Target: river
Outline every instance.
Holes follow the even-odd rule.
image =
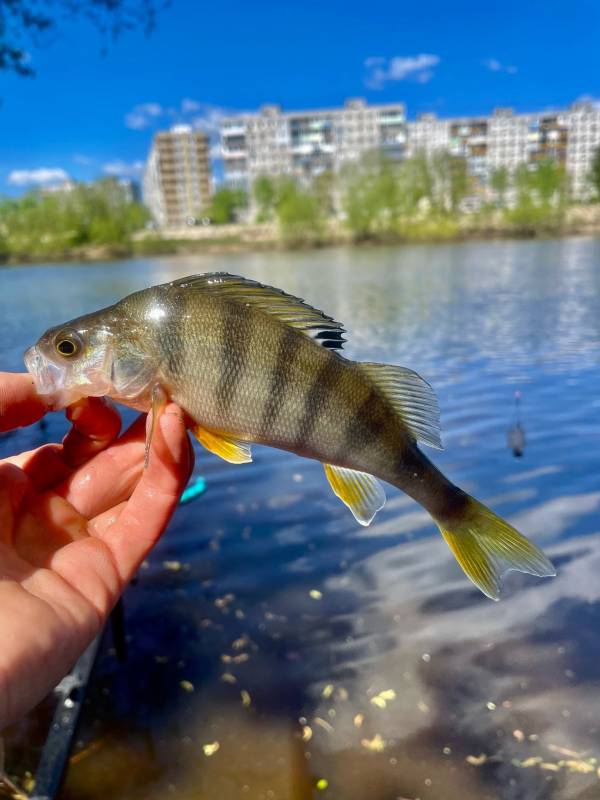
[[[129,651],[125,665],[116,660],[110,636],[106,636],[91,681],[62,800],[187,798],[197,800],[416,800],[583,800],[600,794],[600,635],[600,239],[555,240],[144,259],[111,263],[30,266],[0,270],[1,369],[22,369],[21,353],[48,326],[110,303],[133,290],[188,274],[222,269],[271,283],[304,298],[346,324],[350,358],[403,364],[416,370],[434,386],[440,402],[445,451],[427,453],[451,479],[502,514],[546,551],[557,566],[558,577],[544,580],[510,572],[499,604],[487,600],[466,580],[428,516],[410,499],[387,486],[388,502],[371,527],[362,529],[329,489],[319,464],[277,451],[256,447],[252,465],[231,466],[197,449],[196,474],[206,477],[207,491],[180,510],[124,598]],[[12,731],[8,741],[9,766],[33,770],[52,707],[50,700]],[[2,455],[60,436],[65,428],[63,416],[52,414],[47,431],[33,427],[0,440]],[[523,458],[515,458],[506,443],[506,431],[515,420],[514,392],[521,392],[520,420],[527,436]]]

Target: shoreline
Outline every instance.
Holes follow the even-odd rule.
[[[37,254],[15,257],[9,255],[0,260],[0,267],[26,266],[42,263],[115,261],[148,256],[195,255],[208,254],[212,255],[254,252],[292,252],[343,246],[357,248],[383,247],[421,244],[426,245],[478,241],[554,239],[576,236],[600,236],[600,204],[592,206],[573,206],[566,210],[564,221],[558,224],[541,224],[517,227],[502,220],[477,219],[467,216],[456,219],[427,219],[407,224],[405,229],[391,235],[375,235],[357,239],[338,222],[331,223],[325,234],[294,241],[284,240],[275,224],[236,224],[157,231],[141,231],[133,236],[131,242],[125,244],[81,246],[50,254]]]

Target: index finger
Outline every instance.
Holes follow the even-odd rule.
[[[49,409],[44,399],[36,392],[33,379],[29,374],[0,372],[0,433],[16,428],[28,425],[40,419]]]

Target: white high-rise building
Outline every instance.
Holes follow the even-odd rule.
[[[199,217],[210,199],[211,175],[208,137],[203,133],[184,125],[173,126],[170,131],[160,132],[155,135],[146,165],[143,181],[143,198],[155,221],[161,227],[179,227],[190,221]]]
[[[465,158],[470,173],[481,187],[485,187],[494,171],[504,167],[511,172],[521,165],[532,166],[547,159],[563,165],[569,177],[573,196],[585,200],[591,192],[588,178],[594,154],[600,145],[600,108],[589,102],[577,102],[568,110],[521,114],[516,114],[509,108],[496,108],[490,116],[443,119],[431,114],[420,115],[416,121],[407,122],[408,154],[413,155],[421,150],[430,156],[437,151],[446,151]]]
[[[259,176],[278,176],[287,175],[300,179],[310,179],[325,171],[337,172],[345,163],[354,160],[367,151],[378,150],[398,160],[405,155],[406,141],[405,108],[403,104],[367,105],[363,99],[347,100],[343,108],[290,112],[283,112],[279,106],[264,106],[258,113],[241,115],[223,120],[221,124],[221,139],[225,178],[227,185],[249,188]]]

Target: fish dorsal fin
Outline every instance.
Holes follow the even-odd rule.
[[[371,380],[384,394],[400,415],[402,419],[417,440],[437,449],[443,449],[440,427],[440,414],[437,399],[431,386],[415,372],[403,367],[374,363],[361,363],[360,367],[368,374]]]
[[[342,335],[345,331],[342,325],[329,316],[307,304],[301,299],[288,294],[276,288],[239,276],[218,272],[187,277],[174,281],[171,285],[180,288],[206,292],[239,304],[255,307],[278,319],[283,323],[301,331],[321,345],[330,349],[341,349],[345,340]]]
[[[329,482],[334,493],[349,507],[357,521],[364,526],[369,525],[377,512],[382,508],[386,501],[385,492],[377,479],[369,474],[324,463],[324,469]]]
[[[248,443],[240,441],[228,436],[211,432],[199,426],[192,428],[192,433],[200,443],[210,452],[218,456],[229,463],[237,464],[248,463],[252,461],[251,449]]]

